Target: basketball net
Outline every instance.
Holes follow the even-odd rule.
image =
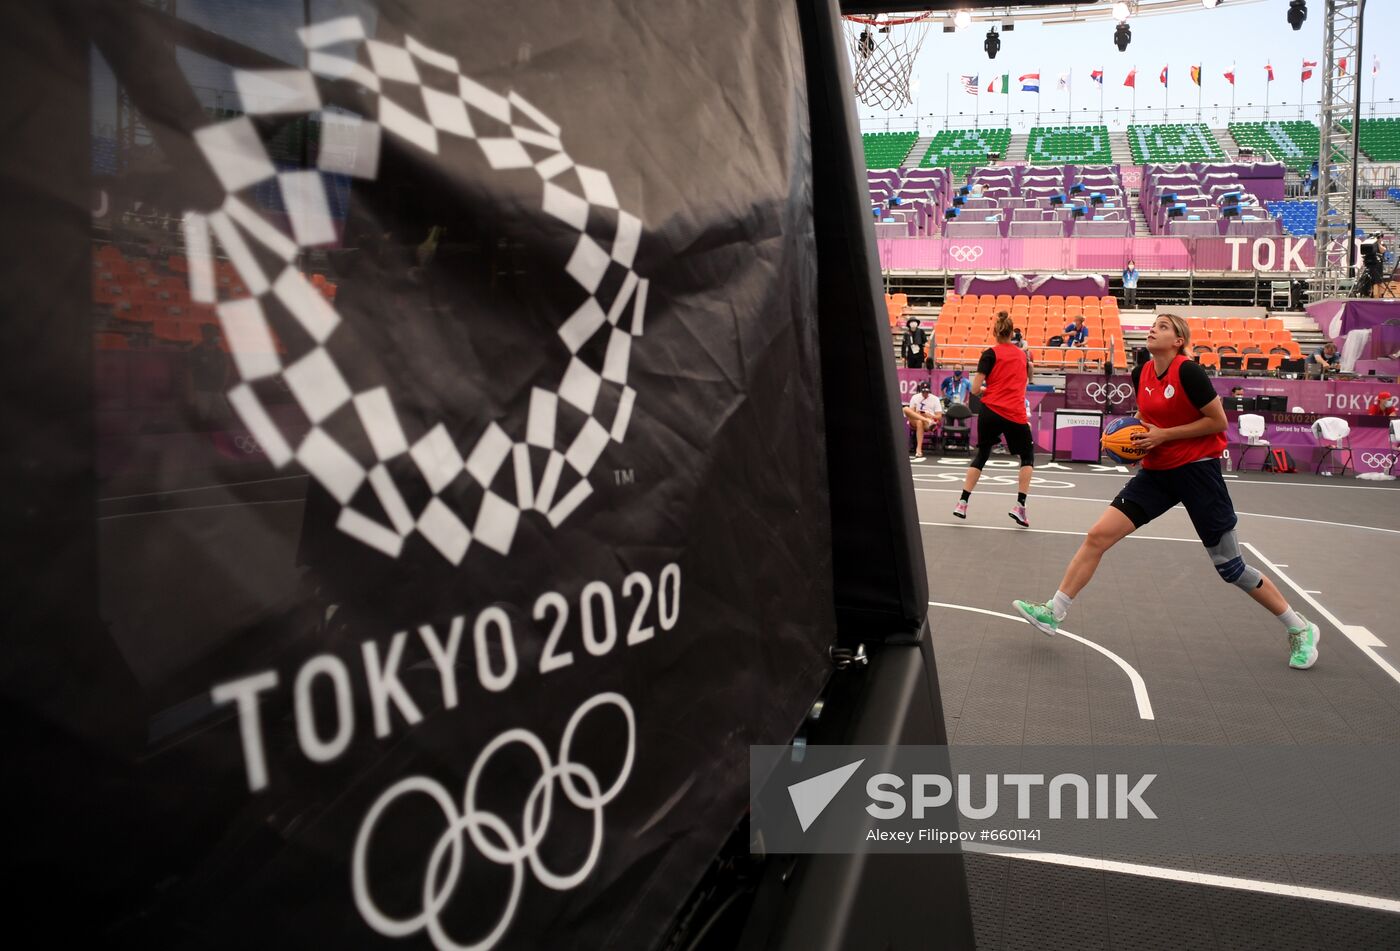
[[[843,16],[843,25],[853,63],[853,87],[858,100],[867,106],[888,111],[911,105],[910,80],[912,69],[929,29],[932,14],[927,12],[906,17],[864,16]]]

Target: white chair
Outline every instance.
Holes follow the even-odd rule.
[[[1344,475],[1348,467],[1352,467],[1352,452],[1349,442],[1350,427],[1346,420],[1336,417],[1321,417],[1312,424],[1313,433],[1323,451],[1320,455],[1314,472],[1319,475],[1324,462],[1329,460],[1334,453],[1347,453],[1340,473]],[[1334,470],[1329,470],[1329,474],[1335,474]]]
[[[1265,421],[1263,416],[1256,414],[1243,414],[1238,417],[1238,430],[1241,437],[1244,441],[1244,445],[1241,449],[1238,468],[1242,471],[1246,469],[1246,461],[1248,450],[1254,447],[1265,447],[1267,457],[1271,447],[1270,442],[1264,437],[1265,427]]]
[[[1387,470],[1387,474],[1394,475],[1395,466],[1400,459],[1400,418],[1389,420],[1389,443],[1391,451],[1391,458]]]

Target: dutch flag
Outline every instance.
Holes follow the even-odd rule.
[[[1019,77],[1019,81],[1022,86],[1022,91],[1033,92],[1040,92],[1040,73],[1034,73],[1032,74],[1026,74]]]

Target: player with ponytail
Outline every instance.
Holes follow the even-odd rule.
[[[1318,627],[1293,610],[1273,582],[1245,562],[1235,530],[1238,520],[1221,471],[1220,458],[1226,447],[1227,418],[1222,403],[1203,368],[1185,356],[1191,336],[1186,320],[1174,314],[1161,314],[1146,335],[1150,359],[1133,370],[1139,417],[1147,429],[1133,438],[1147,451],[1136,474],[1127,482],[1091,529],[1070,563],[1053,598],[1045,604],[1016,600],[1013,606],[1040,631],[1055,635],[1074,598],[1089,583],[1108,548],[1181,502],[1222,581],[1239,587],[1280,621],[1288,634],[1290,667],[1306,669],[1317,661]]]
[[[998,313],[993,328],[996,345],[982,352],[971,386],[971,393],[981,399],[978,417],[978,450],[967,471],[962,493],[953,513],[958,518],[966,519],[970,496],[998,439],[1005,436],[1009,452],[1020,457],[1017,501],[1008,514],[1023,528],[1029,524],[1026,509],[1027,494],[1033,473],[1034,442],[1030,427],[1026,402],[1026,391],[1030,370],[1029,360],[1025,351],[1010,342],[1015,328],[1011,317],[1004,311]]]

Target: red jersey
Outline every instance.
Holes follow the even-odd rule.
[[[1028,378],[1028,359],[1025,352],[1012,343],[994,345],[989,351],[993,358],[989,369],[983,369],[986,363],[985,353],[978,370],[986,373],[985,388],[980,402],[1007,420],[1018,423],[1028,423],[1025,403]]]
[[[1188,395],[1181,379],[1181,369],[1190,361],[1183,355],[1177,355],[1164,376],[1158,379],[1154,364],[1150,361],[1139,368],[1137,396],[1138,415],[1143,421],[1159,428],[1172,428],[1192,423],[1202,418],[1203,414]],[[1170,469],[1201,460],[1219,458],[1227,446],[1226,433],[1221,433],[1171,441],[1150,450],[1141,462],[1142,468],[1155,470]]]

